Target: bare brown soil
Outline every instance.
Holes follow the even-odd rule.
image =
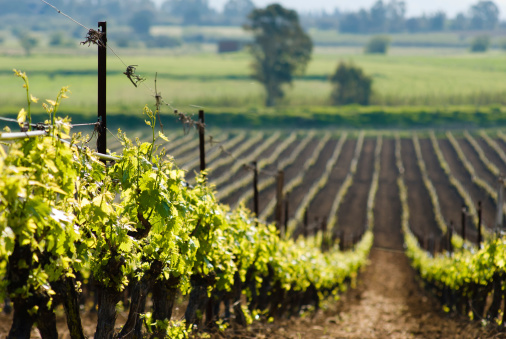
[[[307,193],[309,189],[315,181],[319,180],[325,169],[327,163],[338,143],[337,139],[330,139],[325,145],[319,155],[314,165],[309,168],[304,175],[302,183],[293,189],[289,197],[289,204],[291,207],[289,213],[290,219],[293,218],[297,209]],[[314,218],[322,216],[315,215],[312,211],[308,211],[308,216],[311,222]]]
[[[420,145],[423,157],[429,177],[435,187],[441,209],[441,212],[448,226],[452,221],[455,226],[460,221],[461,217],[461,211],[464,201],[455,188],[451,184],[449,179],[444,171],[441,167],[430,140],[428,139],[420,139]]]
[[[351,186],[348,191],[344,200],[340,206],[338,212],[336,232],[344,232],[345,240],[345,246],[355,237],[360,236],[365,230],[367,219],[367,202],[373,174],[374,166],[374,153],[376,146],[376,139],[366,138],[364,141],[362,152],[359,158],[357,169]],[[342,234],[336,234],[337,237]]]
[[[433,207],[429,194],[422,180],[421,172],[420,172],[412,139],[402,139],[401,152],[403,164],[405,171],[405,181],[407,188],[409,209],[410,213],[409,223],[412,231],[421,241],[427,242],[431,238],[441,237],[441,231],[436,223]]]
[[[309,209],[313,215],[324,217],[329,215],[329,212],[333,203],[334,198],[339,190],[349,171],[351,163],[354,153],[357,141],[354,139],[348,139],[345,143],[338,159],[330,174],[328,182],[316,196],[310,204]]]

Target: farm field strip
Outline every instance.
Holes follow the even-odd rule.
[[[498,177],[492,173],[486,164],[481,158],[478,152],[483,150],[478,144],[479,150],[475,149],[475,148],[468,139],[464,138],[456,138],[454,137],[461,149],[466,158],[467,162],[473,167],[475,175],[490,187],[492,192],[498,181],[497,182]]]
[[[298,144],[288,157],[281,160],[278,164],[278,168],[284,170],[289,166],[292,165],[300,154],[314,137],[315,135],[315,131],[311,129],[306,135]],[[264,190],[268,187],[272,185],[276,182],[276,178],[272,177],[262,178],[258,185],[259,192]],[[237,200],[236,207],[238,203],[247,201],[253,197],[253,192],[250,190],[246,190]]]
[[[328,218],[328,229],[336,234],[337,229],[336,225],[338,220],[338,211],[351,185],[352,185],[354,176],[357,171],[358,163],[360,156],[361,156],[364,142],[365,135],[362,131],[359,136],[356,144],[355,149],[354,155],[350,164],[349,171],[345,179],[339,189],[333,200],[329,213]]]
[[[472,216],[473,225],[476,227],[478,224],[478,214],[473,200],[467,189],[463,185],[459,179],[455,176],[451,170],[450,166],[446,160],[441,149],[438,141],[434,133],[431,131],[430,137],[433,147],[441,166],[447,175],[451,183],[457,190],[465,202],[465,205],[469,214]]]
[[[187,142],[183,143],[176,148],[173,149],[172,152],[173,157],[176,159],[176,163],[181,164],[185,163],[187,158],[193,156],[194,153],[198,151],[199,145],[199,141],[198,137],[192,136]]]
[[[219,146],[215,146],[205,152],[206,154],[206,166],[211,163],[222,154],[222,148],[226,150],[234,147],[244,140],[246,137],[246,132],[242,131],[232,138],[224,142]],[[200,158],[198,152],[193,159],[186,163],[180,167],[186,170],[190,171],[197,168],[200,164]]]
[[[260,159],[257,164],[258,171],[262,171],[262,169],[268,165],[275,163],[279,157],[291,144],[297,140],[298,132],[292,132],[283,142],[279,144],[269,157]],[[241,179],[233,181],[232,183],[226,186],[220,188],[217,193],[217,197],[221,200],[237,190],[247,185],[251,182],[251,178],[245,174]]]
[[[375,205],[379,184],[379,180],[381,168],[381,154],[383,146],[383,140],[382,136],[377,136],[376,147],[374,154],[374,170],[372,178],[372,181],[368,195],[367,203],[366,218],[366,226],[367,230],[372,230],[374,226],[374,213]]]
[[[196,138],[189,142],[186,146],[181,146],[182,151],[177,150],[175,157],[176,162],[180,168],[185,169],[184,165],[191,161],[195,159],[199,159],[199,155],[200,149],[199,150],[200,142],[198,135]],[[223,136],[226,141],[229,137],[229,134],[226,134]]]
[[[308,169],[315,164],[321,152],[331,137],[330,133],[326,132],[322,138],[318,142],[315,148],[310,157],[308,157],[302,166],[298,171],[296,176],[294,177],[284,185],[285,194],[290,194],[291,191],[303,182],[304,176]],[[275,197],[269,201],[269,202],[265,208],[260,213],[260,219],[265,220],[272,214],[275,208],[276,202]]]
[[[336,164],[339,158],[344,144],[348,136],[348,133],[343,133],[338,142],[335,148],[333,153],[326,163],[325,170],[318,181],[315,181],[312,185],[308,190],[303,199],[297,208],[293,218],[290,221],[288,225],[287,233],[292,234],[297,224],[303,217],[304,213],[307,209],[310,204],[311,200],[315,197],[319,190],[324,187],[325,184],[327,184],[332,169]]]
[[[347,247],[351,244],[355,243],[367,228],[367,213],[366,215],[367,205],[368,193],[372,184],[374,169],[375,151],[377,147],[378,138],[369,137],[365,137],[363,143],[361,153],[358,159],[357,168],[346,194],[337,211],[336,218],[336,223],[333,227],[334,231],[334,235],[343,241],[343,248]]]
[[[468,159],[457,141],[450,132],[447,132],[447,136],[465,169],[467,170],[472,179],[472,182],[476,184],[479,187],[483,189],[490,198],[497,204],[498,200],[497,192],[484,180],[477,174],[474,167]],[[503,213],[506,213],[506,206],[502,206]]]
[[[166,144],[167,146],[167,153],[170,154],[172,153],[182,145],[183,145],[189,142],[195,138],[197,137],[194,134],[190,132],[186,133],[182,132],[184,134],[176,136],[173,141],[170,136],[167,135],[170,141]]]
[[[415,153],[415,146],[412,138],[401,139],[401,152],[404,169],[404,178],[406,186],[408,198],[408,204],[410,212],[410,218],[409,222],[412,232],[420,239],[427,241],[430,239],[438,238],[443,234],[436,220],[435,210],[430,197],[430,194],[422,180],[422,176]]]
[[[464,134],[465,139],[467,140],[477,154],[482,163],[484,164],[491,174],[497,178],[500,176],[500,171],[490,160],[485,154],[484,150],[482,148],[475,139],[468,131],[465,131]]]
[[[504,169],[506,168],[506,155],[505,153],[494,139],[491,138],[488,134],[481,130],[480,135],[482,139],[495,153],[499,158],[502,164],[496,163],[496,166],[500,166]],[[506,173],[505,169],[504,171],[503,169],[502,174],[506,174]]]
[[[220,169],[226,166],[238,161],[237,156],[244,153],[251,148],[255,146],[261,142],[265,135],[263,132],[258,132],[253,134],[235,148],[231,150],[227,150],[232,154],[226,154],[216,160],[208,166],[209,170],[210,177]],[[218,176],[221,174],[217,174]]]
[[[420,150],[427,170],[427,174],[435,189],[442,214],[445,222],[447,226],[453,225],[454,229],[457,221],[461,220],[462,214],[462,206],[466,205],[465,197],[463,197],[458,189],[453,183],[441,164],[435,149],[430,138],[419,138]]]
[[[446,233],[448,228],[441,211],[441,208],[436,190],[433,184],[428,175],[427,169],[422,154],[419,139],[417,134],[414,134],[413,138],[412,138],[416,155],[418,167],[422,175],[422,179],[425,186],[429,194],[433,208],[434,213],[436,222],[442,233],[442,235]]]
[[[404,165],[402,158],[402,147],[401,140],[397,134],[396,139],[395,148],[396,162],[398,169],[398,174],[397,183],[399,192],[399,196],[401,203],[401,226],[403,234],[405,241],[408,233],[412,237],[416,238],[412,231],[410,223],[411,216],[409,204],[408,189],[405,176]]]
[[[284,135],[282,132],[275,132],[270,137],[259,144],[256,148],[241,155],[242,154],[237,155],[237,162],[233,165],[232,170],[228,174],[224,171],[223,175],[215,180],[213,183],[218,191],[230,182],[233,182],[247,176],[248,173],[254,173],[253,161],[257,163],[257,171],[258,169],[258,160],[264,157],[275,149]]]
[[[281,132],[275,132],[267,139],[261,143],[251,152],[247,152],[249,149],[244,149],[242,153],[234,152],[234,156],[236,157],[235,161],[230,168],[226,171],[222,171],[218,177],[211,180],[211,183],[218,187],[223,184],[228,180],[230,180],[232,176],[240,170],[238,169],[244,168],[244,165],[250,165],[254,161],[256,161],[259,156],[281,137]],[[248,153],[245,157],[242,155]],[[216,169],[216,167],[214,172],[215,174]]]

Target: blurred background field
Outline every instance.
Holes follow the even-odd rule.
[[[292,85],[285,85],[285,96],[274,109],[264,107],[266,95],[263,85],[252,79],[251,58],[247,46],[253,39],[252,34],[242,28],[249,10],[238,12],[226,6],[221,11],[209,6],[209,1],[197,1],[200,5],[177,1],[131,1],[123,4],[110,0],[104,0],[100,8],[85,0],[71,2],[54,0],[54,4],[87,27],[96,27],[97,21],[108,20],[108,43],[112,49],[108,51],[108,113],[115,116],[140,117],[144,105],[155,106],[155,74],[158,79],[157,88],[167,105],[162,107],[167,115],[174,109],[195,113],[200,107],[217,116],[222,114],[222,121],[253,122],[281,121],[279,116],[316,119],[323,123],[355,120],[356,124],[365,116],[376,114],[375,122],[383,114],[405,117],[404,121],[416,121],[429,114],[442,114],[447,119],[466,116],[465,121],[480,119],[483,114],[490,123],[501,121],[506,99],[505,63],[506,25],[489,1],[476,2],[467,11],[455,14],[438,11],[407,16],[403,1],[376,2],[372,7],[354,11],[316,11],[299,13],[302,25],[313,41],[314,49],[305,73],[296,75]],[[61,112],[83,120],[96,116],[97,76],[96,46],[81,45],[86,31],[41,2],[34,0],[16,4],[0,0],[4,10],[0,26],[0,115],[14,117],[26,101],[19,79],[14,78],[12,69],[24,70],[30,78],[32,94],[42,99],[53,99],[61,86],[69,86],[72,92],[61,108]],[[373,79],[372,94],[368,106],[334,106],[331,100],[332,85],[329,78],[341,61],[350,62],[359,67]],[[389,46],[387,54],[365,54],[364,48],[372,38],[379,34],[388,37]],[[137,89],[123,74],[127,65],[136,65],[136,73],[147,79]],[[486,50],[480,53],[471,53],[471,46],[478,37],[485,37],[488,42]],[[219,53],[220,43],[229,41],[237,45],[237,52]],[[22,48],[22,42],[28,38],[34,41],[30,49]],[[42,113],[42,107],[35,104],[34,113]],[[254,3],[241,0],[245,8]]]
[[[374,80],[372,105],[387,106],[432,106],[439,107],[468,105],[475,106],[503,105],[506,101],[506,64],[502,53],[495,51],[484,54],[471,54],[463,50],[437,50],[421,53],[419,48],[392,48],[390,55],[366,55],[348,48],[317,48],[305,75],[299,76],[291,87],[287,88],[287,95],[281,106],[328,106],[331,87],[328,78],[340,60],[350,61],[361,66]],[[238,113],[246,108],[262,106],[264,98],[263,87],[249,77],[249,55],[244,52],[225,54],[197,51],[178,54],[152,55],[150,51],[119,50],[126,64],[138,65],[136,72],[148,79],[136,89],[123,74],[125,67],[113,54],[108,57],[108,107],[111,113],[137,113],[146,104],[153,104],[154,75],[158,72],[158,88],[165,100],[180,109],[187,109],[191,104],[209,108],[237,108]],[[26,71],[30,78],[33,94],[41,98],[52,98],[61,86],[70,86],[72,93],[70,99],[66,100],[63,109],[93,115],[96,101],[96,56],[79,54],[82,49],[87,52],[90,48],[81,46],[73,55],[60,54],[58,50],[32,57],[14,56],[0,56],[0,99],[3,104],[0,109],[2,114],[15,113],[9,110],[23,105],[25,98],[19,81],[13,77],[12,68]]]

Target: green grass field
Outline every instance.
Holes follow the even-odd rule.
[[[503,54],[496,51],[480,54],[472,54],[462,50],[393,48],[388,55],[363,55],[359,49],[347,48],[317,48],[305,75],[298,77],[292,86],[286,88],[286,97],[280,106],[285,110],[302,111],[314,106],[328,106],[328,99],[331,89],[328,77],[335,69],[339,60],[350,61],[364,68],[365,72],[373,76],[374,97],[372,103],[376,106],[420,106],[444,109],[455,106],[501,106],[506,104],[506,65]],[[249,78],[250,56],[246,53],[220,55],[209,52],[182,54],[169,53],[163,55],[161,50],[139,52],[119,49],[118,53],[126,64],[138,65],[137,73],[148,78],[144,84],[135,88],[123,74],[126,66],[109,51],[108,68],[108,112],[126,114],[139,113],[145,104],[154,105],[154,75],[158,71],[158,89],[167,103],[181,110],[192,110],[191,106],[201,106],[211,111],[243,112],[262,109],[264,97],[262,86]],[[14,77],[12,68],[28,72],[32,93],[41,99],[54,98],[61,86],[70,86],[72,93],[62,106],[63,112],[94,115],[96,111],[96,58],[86,46],[70,52],[60,54],[58,50],[35,54],[30,57],[0,55],[0,114],[16,113],[26,102],[21,80]],[[78,55],[82,48],[86,55]]]

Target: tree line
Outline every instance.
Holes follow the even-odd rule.
[[[500,24],[499,16],[500,12],[498,7],[494,1],[486,0],[481,0],[470,6],[467,12],[461,12],[452,18],[442,11],[410,17],[406,16],[407,7],[405,2],[401,0],[390,0],[389,2],[378,0],[368,9],[363,9],[353,12],[342,12],[337,9],[332,13],[319,13],[302,16],[305,26],[313,26],[322,29],[336,29],[343,33],[391,33],[410,32],[414,33],[421,32],[455,31],[470,30],[492,30],[497,28]]]
[[[399,0],[392,0],[388,1],[378,0],[370,7],[351,12],[345,12],[336,8],[332,14],[324,11],[300,14],[302,26],[306,28],[313,27],[321,29],[334,29],[344,33],[376,33],[425,32],[475,30],[492,30],[501,25],[499,18],[500,11],[496,3],[490,0],[481,0],[470,6],[467,12],[462,12],[452,17],[442,11],[410,17],[406,17],[407,7],[405,1]],[[158,7],[153,0],[52,0],[51,3],[68,14],[79,17],[82,13],[86,13],[86,18],[94,22],[107,18],[108,21],[119,24],[127,22],[140,22],[148,20],[150,24],[195,25],[222,25],[239,26],[243,25],[248,14],[256,7],[253,0],[227,0],[222,10],[216,10],[209,5],[209,0],[166,0]],[[8,19],[16,15],[37,15],[46,14],[54,10],[39,0],[28,0],[22,1],[0,0],[1,16]]]

